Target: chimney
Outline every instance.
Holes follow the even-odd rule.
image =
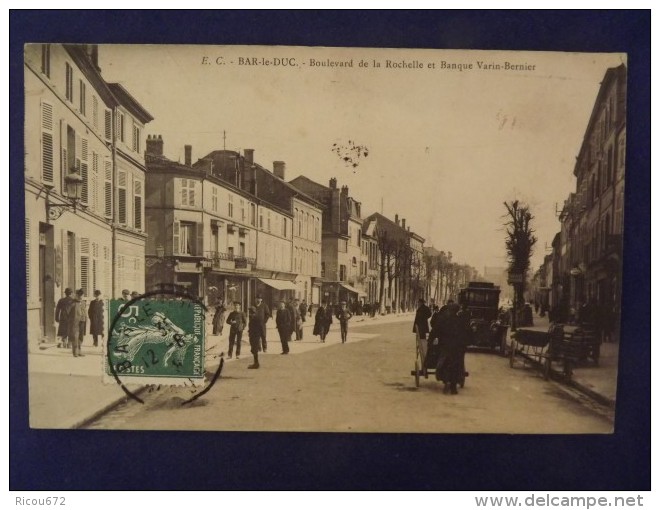
[[[398,214],[395,214],[395,223],[398,227],[399,225],[399,219]]]
[[[248,165],[252,165],[254,162],[254,149],[244,149],[244,155],[245,161]]]
[[[348,190],[349,192],[348,186],[342,186],[341,190],[341,194],[344,196],[348,196]]]
[[[333,177],[333,178],[330,179],[329,184],[330,189],[336,189],[337,187],[337,179]]]
[[[401,220],[402,226],[402,227],[405,231],[406,227],[406,222],[405,218]]]
[[[285,180],[285,162],[283,161],[274,161],[273,164],[273,172],[275,176],[281,178],[279,179]]]
[[[191,166],[192,152],[192,146],[190,145],[186,145],[184,146],[185,160],[185,165],[187,166]]]
[[[146,142],[146,153],[148,154],[162,156],[163,154],[163,142],[162,135],[148,135]]]

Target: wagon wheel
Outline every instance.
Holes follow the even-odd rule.
[[[515,355],[516,347],[517,343],[515,339],[512,339],[511,344],[511,349],[509,359],[509,363],[511,368],[513,368],[515,360]]]
[[[415,362],[415,386],[418,387],[420,386],[420,373],[419,364],[417,360]]]

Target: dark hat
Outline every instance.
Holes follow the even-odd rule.
[[[76,290],[76,295],[82,296],[83,294],[84,296],[84,291],[81,287],[80,289]]]
[[[261,300],[263,299],[261,295],[257,295],[255,299],[257,300]]]
[[[98,296],[101,295],[101,291],[97,289],[97,290],[94,291],[94,296]]]
[[[122,294],[130,294],[130,291],[127,289],[123,289],[122,292]]]
[[[421,303],[425,303],[425,299],[423,298],[419,298],[419,302]]]
[[[65,295],[67,295],[67,296],[69,295],[73,293],[71,292],[73,292],[71,288],[66,288],[64,291]]]
[[[134,292],[131,292],[131,297],[138,297],[139,295],[140,294],[136,291],[132,291]]]

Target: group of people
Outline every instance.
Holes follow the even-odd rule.
[[[433,311],[426,304],[424,299],[420,299],[414,320],[413,331],[419,333],[420,339],[427,340],[428,345],[427,354],[427,359],[437,359],[435,370],[436,379],[443,381],[445,393],[458,394],[458,386],[465,376],[464,358],[470,335],[470,313],[466,305],[460,306],[451,300],[445,305],[440,308],[434,304]]]
[[[55,319],[58,324],[57,333],[59,339],[57,348],[71,348],[74,357],[84,357],[81,347],[87,330],[87,322],[89,318],[89,332],[93,338],[93,345],[98,346],[99,337],[104,337],[104,308],[100,290],[94,290],[94,299],[90,302],[88,308],[83,300],[84,293],[83,289],[79,289],[74,293],[71,288],[66,288],[63,297],[57,302],[55,313]]]
[[[219,298],[216,303],[212,324],[213,335],[222,335],[225,323],[230,325],[229,333],[228,360],[233,357],[235,348],[236,359],[240,359],[243,332],[247,325],[249,341],[254,362],[247,367],[251,369],[259,369],[259,352],[267,353],[267,331],[266,327],[268,320],[272,318],[271,310],[264,302],[261,296],[257,296],[254,306],[249,307],[247,315],[243,312],[241,303],[237,301],[232,304],[233,309],[227,314],[228,310],[223,300]],[[311,313],[311,307],[304,300],[292,299],[287,302],[281,300],[275,313],[275,322],[282,348],[281,354],[286,356],[290,351],[289,344],[295,332],[295,341],[301,341],[303,337],[303,327],[306,320],[307,313]],[[333,320],[333,316],[339,319],[342,343],[347,342],[348,328],[348,322],[353,315],[347,306],[346,302],[342,302],[336,312],[323,301],[316,311],[313,335],[320,337],[320,341],[324,342]]]

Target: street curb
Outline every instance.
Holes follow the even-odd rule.
[[[617,402],[587,387],[571,378],[572,379],[567,379],[563,372],[552,368],[550,370],[550,378],[556,381],[566,385],[582,393],[591,398],[600,404],[614,410]],[[521,353],[516,354],[522,356],[536,368],[542,371],[543,367],[534,359]]]
[[[79,420],[69,427],[71,429],[78,429],[83,428],[113,409],[122,404],[127,402],[129,398],[126,394],[107,404],[95,411],[89,416]],[[143,386],[131,392],[137,396],[145,392],[148,388],[148,386]]]

